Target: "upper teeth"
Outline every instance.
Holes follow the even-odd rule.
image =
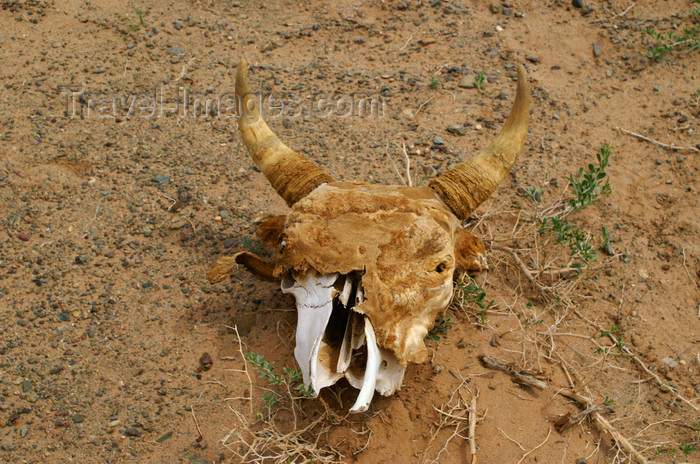
[[[364,301],[360,279],[351,275],[346,275],[343,289],[339,292],[334,287],[338,274],[319,276],[308,273],[296,279],[285,278],[281,285],[283,293],[291,293],[296,297],[298,314],[295,355],[301,369],[304,383],[312,388],[316,395],[323,388],[332,385],[342,377],[346,377],[352,386],[361,390],[350,412],[361,412],[366,411],[372,399],[375,389],[381,394],[387,396],[400,388],[404,373],[404,367],[400,365],[392,352],[381,347],[377,343],[373,325],[367,317],[350,309],[342,342],[339,349],[323,340],[333,307],[333,298],[336,297],[347,308],[352,291],[355,290],[355,307]],[[364,372],[359,373],[350,368],[354,352],[366,344],[367,358]]]

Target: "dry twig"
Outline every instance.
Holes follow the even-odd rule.
[[[481,355],[479,358],[483,365],[488,368],[504,372],[511,376],[517,383],[530,386],[542,390],[546,389],[547,387],[546,383],[529,374],[516,369],[497,358],[485,355]]]
[[[640,139],[654,144],[670,150],[677,151],[692,151],[700,153],[700,149],[693,147],[680,147],[675,145],[663,143],[640,134],[618,127],[617,130]]]

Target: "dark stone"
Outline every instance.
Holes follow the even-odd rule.
[[[213,360],[208,352],[204,352],[201,356],[199,360],[200,363],[204,366],[210,366],[213,364]]]
[[[125,429],[125,434],[128,436],[135,437],[139,437],[141,436],[141,432],[137,429],[133,427],[132,427]]]
[[[572,5],[577,8],[582,8],[583,6],[583,0],[572,0]]]

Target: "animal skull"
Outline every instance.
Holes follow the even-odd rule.
[[[335,182],[317,166],[283,144],[271,131],[261,117],[247,82],[247,63],[242,59],[237,69],[236,90],[239,101],[239,127],[243,140],[255,163],[291,208],[287,215],[266,220],[259,226],[263,239],[277,248],[277,257],[269,262],[246,251],[218,260],[209,272],[210,281],[215,282],[227,277],[235,264],[242,264],[260,279],[281,282],[281,291],[295,295],[298,315],[295,357],[301,368],[304,383],[316,393],[344,377],[360,392],[351,412],[361,412],[368,408],[375,390],[384,396],[400,389],[405,368],[409,362],[420,363],[429,360],[424,338],[440,313],[446,309],[453,292],[453,275],[456,269],[480,271],[487,268],[483,242],[460,227],[462,221],[491,194],[508,173],[524,145],[529,115],[529,93],[524,69],[519,66],[517,93],[512,111],[499,135],[484,152],[430,182],[427,187],[388,186],[355,182]]]

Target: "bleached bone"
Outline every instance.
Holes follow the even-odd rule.
[[[298,319],[296,335],[296,346],[294,351],[295,357],[300,367],[305,385],[311,385],[316,396],[321,387],[317,378],[318,355],[325,330],[333,308],[333,285],[338,276],[338,273],[316,276],[310,272],[296,279],[288,278],[282,279],[281,288],[283,293],[290,293],[294,295],[297,303]]]
[[[400,389],[405,371],[404,367],[400,365],[396,357],[391,351],[378,346],[380,361],[376,381],[375,390],[383,396],[388,396]],[[348,369],[343,373],[349,382],[354,388],[361,389],[365,381],[365,372],[358,372],[354,366]],[[357,313],[350,312],[351,314],[364,323],[372,324],[367,318]],[[364,340],[358,347],[359,348],[364,344]]]
[[[348,306],[349,297],[350,297],[353,287],[357,281],[352,275],[347,275],[349,276],[345,276],[345,280],[344,285],[342,290],[338,296],[340,302],[346,307]]]
[[[377,373],[379,369],[381,361],[378,344],[377,346],[375,333],[371,322],[365,316],[364,321],[364,331],[367,344],[367,358],[363,382],[359,393],[355,403],[349,411],[353,413],[363,412],[367,410],[374,394],[377,378]]]

